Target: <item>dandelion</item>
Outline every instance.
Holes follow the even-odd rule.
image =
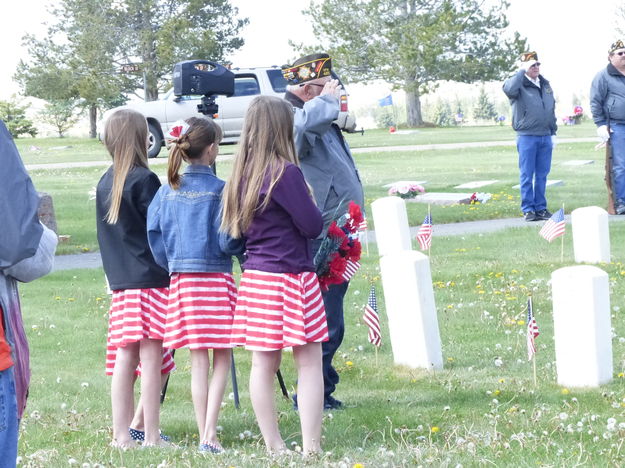
[[[85,388],[89,387],[89,383],[87,382],[83,382],[82,381],[81,386],[84,390]]]
[[[348,361],[344,364],[347,364],[345,365],[349,367],[353,366],[353,362],[352,361]]]
[[[561,390],[561,394],[563,395],[567,395],[571,392],[566,388],[562,388]]]
[[[567,420],[568,418],[568,414],[564,412],[561,412],[559,415],[559,419],[562,420]]]
[[[440,430],[441,429],[437,426],[433,426],[432,428],[431,426],[431,430],[430,428],[431,433],[438,433]]]
[[[364,464],[360,463],[355,463],[353,466],[353,468],[364,468]]]
[[[497,367],[501,367],[503,364],[503,360],[499,357],[495,359],[494,364]]]

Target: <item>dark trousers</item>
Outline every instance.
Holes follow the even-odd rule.
[[[322,293],[326,314],[329,336],[329,340],[322,343],[322,361],[324,385],[324,398],[325,400],[334,392],[339,381],[339,376],[332,364],[332,360],[343,340],[345,329],[344,320],[343,301],[349,285],[348,281],[341,284],[330,286],[328,291]]]
[[[349,285],[349,281],[344,283],[330,286],[327,292],[322,292],[323,301],[325,309],[329,335],[329,340],[322,343],[322,365],[324,385],[324,399],[327,402],[328,397],[334,392],[339,381],[339,376],[332,364],[332,360],[343,340],[345,330],[344,319],[343,301]],[[311,246],[313,257],[318,250],[321,244],[321,240],[315,240],[311,242]]]

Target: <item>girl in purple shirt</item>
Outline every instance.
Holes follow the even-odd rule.
[[[274,454],[288,450],[278,430],[273,381],[280,364],[282,348],[292,347],[298,374],[298,399],[304,454],[320,452],[321,427],[323,404],[323,387],[321,342],[328,340],[328,334],[324,306],[311,255],[309,242],[322,232],[323,220],[299,167],[293,139],[293,109],[287,102],[275,97],[261,96],[254,99],[248,109],[232,175],[224,190],[222,229],[233,237],[246,239],[247,256],[239,290],[231,340],[233,344],[253,351],[250,379],[250,395],[259,426],[268,450]]]

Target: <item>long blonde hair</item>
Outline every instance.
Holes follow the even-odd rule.
[[[293,138],[293,108],[286,100],[270,96],[258,96],[250,104],[246,114],[238,150],[231,175],[224,190],[222,223],[220,228],[235,238],[239,238],[249,227],[256,212],[262,212],[269,202],[273,188],[280,178],[287,162],[299,165]],[[269,177],[269,187],[264,200],[259,206],[260,191],[266,177]]]
[[[188,163],[192,160],[200,158],[207,147],[213,144],[219,144],[223,135],[222,129],[212,119],[206,118],[192,117],[184,121],[190,126],[184,134],[179,137],[172,140],[172,146],[170,150],[168,165],[168,181],[170,186],[176,190],[180,187],[180,176],[179,171],[183,160]]]
[[[147,144],[148,132],[146,118],[139,112],[129,109],[122,109],[113,113],[106,122],[104,130],[104,143],[113,160],[113,181],[109,200],[110,204],[105,221],[110,224],[115,224],[118,220],[124,185],[129,172],[136,166],[148,168],[147,153]]]

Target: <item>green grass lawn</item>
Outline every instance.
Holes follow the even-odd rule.
[[[515,134],[510,126],[466,126],[460,127],[409,129],[400,129],[400,132],[406,131],[410,133],[391,134],[385,129],[377,129],[367,130],[363,133],[344,134],[351,148],[391,146],[489,141],[510,141],[515,139]],[[23,138],[15,140],[25,164],[36,164],[87,161],[108,161],[109,157],[102,143],[98,139],[75,138]],[[561,126],[557,134],[561,138],[595,137],[595,125],[590,121],[586,121],[582,124],[575,126]],[[220,147],[221,154],[233,154],[236,150],[236,145],[225,144]],[[168,152],[164,147],[157,158],[166,159]]]
[[[479,180],[498,180],[496,184],[478,190],[493,193],[493,198],[485,204],[472,205],[432,206],[432,214],[435,224],[520,216],[518,189],[511,188],[518,183],[518,157],[514,146],[418,151],[403,151],[360,153],[354,155],[365,188],[366,210],[370,214],[370,202],[387,195],[387,189],[383,185],[399,180],[426,180],[426,192],[461,192],[468,193],[472,191],[453,189],[458,184]],[[71,235],[71,239],[60,246],[59,253],[74,253],[97,250],[95,231],[95,202],[89,198],[105,167],[30,171],[37,189],[52,194],[58,222],[60,234]],[[563,143],[557,146],[554,153],[550,179],[563,179],[564,185],[546,189],[550,209],[555,210],[564,203],[566,213],[577,207],[594,205],[605,206],[606,194],[603,178],[603,151],[594,151],[594,143]],[[407,206],[410,225],[419,225],[427,212],[427,205],[408,202]],[[233,164],[230,160],[218,161],[218,175],[226,180]],[[565,166],[563,162],[574,159],[594,160],[594,164],[582,166]],[[151,167],[161,176],[165,175],[166,165],[159,162]],[[372,217],[369,216],[371,228],[375,228]]]
[[[33,380],[20,443],[21,466],[158,466],[162,467],[227,466],[243,467],[280,466],[378,467],[389,466],[622,466],[625,460],[622,443],[625,432],[625,388],[623,384],[625,349],[625,303],[625,265],[620,261],[600,266],[610,275],[615,382],[597,389],[560,388],[556,378],[549,278],[554,269],[573,264],[570,230],[564,238],[564,262],[560,263],[560,239],[550,244],[538,237],[537,224],[496,233],[433,239],[431,266],[445,368],[437,373],[394,366],[375,247],[373,243],[345,298],[347,336],[334,362],[342,377],[336,395],[346,403],[348,409],[324,413],[323,444],[325,456],[305,463],[297,455],[276,460],[266,458],[247,392],[250,354],[240,349],[235,352],[243,407],[236,411],[226,389],[225,404],[220,417],[221,439],[229,453],[216,458],[205,458],[196,453],[197,442],[190,395],[188,352],[177,353],[178,371],[173,375],[162,413],[162,428],[181,448],[170,450],[137,450],[124,453],[108,448],[111,432],[109,393],[110,381],[103,372],[108,303],[101,269],[58,272],[21,288],[25,320],[32,352]],[[367,330],[361,318],[371,281],[376,283],[384,341],[377,355],[367,340]],[[531,292],[541,334],[537,339],[538,388],[534,388],[531,365],[527,362],[524,324],[526,296]],[[289,402],[280,398],[276,386],[281,430],[289,445],[299,442],[299,421]],[[625,224],[611,224],[612,259],[622,260],[625,253]],[[285,352],[282,370],[290,389],[295,381],[291,356]]]

